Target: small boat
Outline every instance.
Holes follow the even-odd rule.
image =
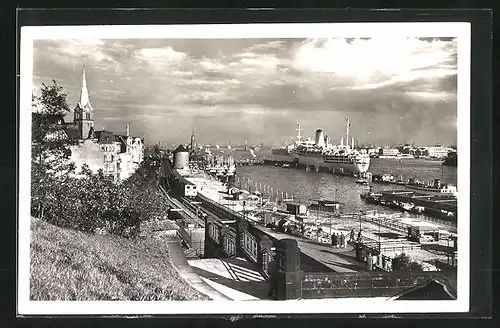
[[[409,203],[402,203],[401,206],[405,211],[411,211],[415,206],[413,204]]]

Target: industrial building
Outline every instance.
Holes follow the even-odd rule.
[[[173,154],[174,158],[174,165],[175,169],[183,169],[188,167],[189,165],[189,151],[184,145],[180,145],[174,150]]]

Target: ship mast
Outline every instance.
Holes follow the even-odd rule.
[[[297,124],[297,130],[296,128],[297,134],[296,140],[299,142],[300,142],[302,138],[301,133],[302,130],[300,124],[301,123]]]
[[[349,147],[349,134],[350,120],[351,119],[347,118],[346,131],[346,147]]]

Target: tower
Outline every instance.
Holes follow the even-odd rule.
[[[193,127],[191,138],[190,141],[190,145],[191,151],[195,151],[194,150],[196,146],[196,140],[195,131]]]
[[[79,136],[80,139],[87,139],[90,135],[93,130],[94,125],[93,114],[93,109],[90,103],[86,82],[85,72],[85,68],[83,68],[82,87],[81,86],[80,100],[76,106],[74,110],[74,123],[78,126]]]

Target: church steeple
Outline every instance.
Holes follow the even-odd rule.
[[[78,106],[83,110],[89,111],[93,111],[93,109],[90,103],[90,101],[86,82],[85,69],[85,67],[83,67],[82,81],[82,85],[80,95],[80,102],[79,100]]]
[[[90,101],[86,82],[85,67],[83,67],[82,82],[81,90],[80,95],[80,100],[77,104],[74,111],[74,123],[78,126],[79,134],[80,139],[85,139],[89,138],[91,130],[93,130],[94,123],[93,118],[93,112],[94,110],[90,103]]]
[[[192,133],[190,140],[190,145],[191,151],[195,151],[194,150],[196,146],[196,141],[195,130],[193,126]]]

